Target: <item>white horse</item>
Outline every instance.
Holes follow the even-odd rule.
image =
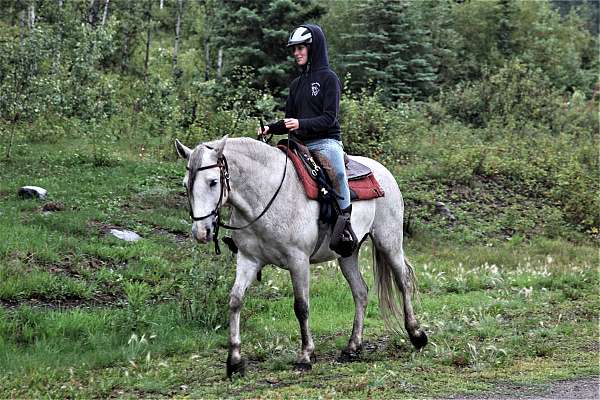
[[[319,204],[305,196],[303,187],[293,167],[282,151],[254,139],[225,137],[220,140],[200,144],[192,150],[176,140],[176,148],[179,155],[187,160],[187,171],[183,183],[187,190],[191,216],[193,220],[192,235],[200,244],[212,241],[219,220],[218,211],[221,206],[229,206],[231,210],[230,225],[245,228],[233,231],[232,237],[238,249],[235,282],[230,294],[229,309],[229,352],[227,362],[227,373],[230,378],[233,373],[244,374],[245,362],[241,356],[240,313],[246,291],[265,265],[272,264],[289,270],[294,291],[294,310],[300,325],[302,344],[296,366],[302,369],[310,369],[314,350],[314,345],[309,326],[309,264],[337,259],[343,274],[350,286],[355,304],[355,315],[352,333],[347,346],[342,352],[343,360],[357,357],[362,347],[363,322],[367,303],[367,287],[358,268],[358,248],[350,257],[342,258],[328,248],[329,235],[320,246],[318,222]],[[415,286],[414,273],[403,252],[403,200],[395,179],[387,169],[374,160],[362,157],[352,157],[370,167],[385,193],[384,197],[353,203],[352,225],[357,237],[364,240],[368,235],[372,239],[375,256],[374,268],[381,311],[386,323],[398,321],[403,315],[405,328],[413,345],[418,349],[426,345],[428,336],[420,328],[414,313],[411,300]]]

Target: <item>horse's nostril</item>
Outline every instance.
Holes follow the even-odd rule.
[[[206,237],[209,237],[210,235],[210,228],[206,228]]]

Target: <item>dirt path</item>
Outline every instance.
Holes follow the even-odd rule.
[[[458,397],[451,397],[451,399],[462,400],[561,400],[573,399],[582,400],[596,400],[600,399],[600,376],[596,376],[582,379],[559,381],[546,385],[515,385],[499,387],[496,394]]]

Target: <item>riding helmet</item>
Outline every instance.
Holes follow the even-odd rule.
[[[287,48],[299,44],[308,44],[312,43],[312,35],[311,31],[307,28],[303,26],[299,26],[292,31],[288,39]]]

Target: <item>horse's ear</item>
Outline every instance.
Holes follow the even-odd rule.
[[[225,135],[222,139],[218,141],[214,147],[214,149],[219,157],[221,157],[223,154],[224,149],[226,144],[227,138],[228,140],[228,135]]]
[[[188,159],[191,152],[191,150],[183,144],[177,139],[175,139],[175,144],[176,150],[179,156],[185,159]]]

